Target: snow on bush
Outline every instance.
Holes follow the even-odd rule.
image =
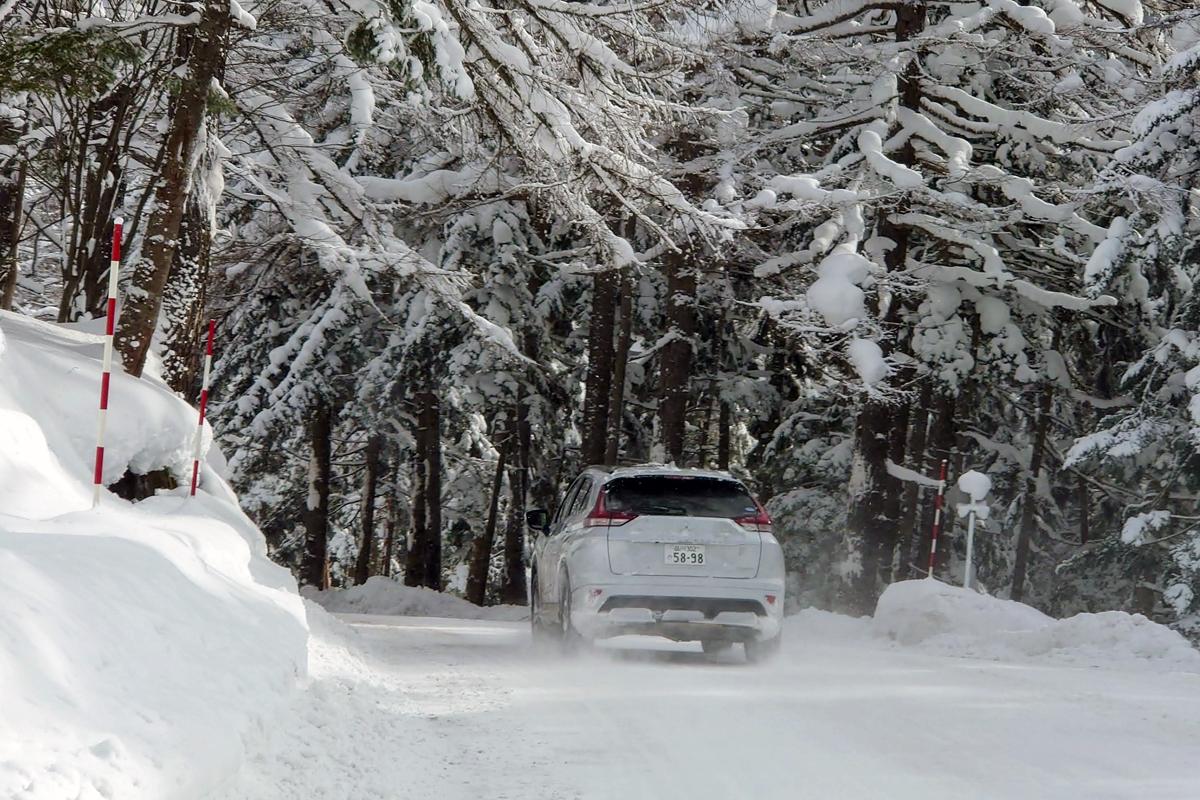
[[[305,591],[305,596],[333,613],[349,613],[454,618],[461,619],[517,620],[528,619],[528,609],[520,606],[500,606],[480,607],[460,598],[423,587],[411,587],[381,576],[374,576],[364,584],[343,590],[317,591]]]
[[[1083,613],[1058,621],[1024,604],[996,598],[932,580],[914,580],[891,584],[880,597],[872,625],[876,634],[890,637],[901,644],[948,654],[1003,660],[1046,658],[1089,666],[1122,667],[1148,666],[1171,671],[1200,672],[1200,654],[1178,633],[1143,617],[1117,611]]]
[[[289,573],[268,561],[263,540],[213,466],[221,463],[214,452],[203,472],[202,493],[192,500],[179,490],[134,505],[106,493],[99,509],[91,509],[91,484],[102,344],[98,337],[0,312],[0,573],[0,797],[42,800],[103,798],[170,800],[202,796],[232,775],[242,759],[243,736],[265,725],[305,671],[307,636],[303,607]],[[111,394],[105,481],[114,481],[128,469],[143,471],[165,467],[186,476],[196,412],[157,381],[115,374]]]

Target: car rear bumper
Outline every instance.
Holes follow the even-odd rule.
[[[781,630],[783,598],[783,580],[695,579],[656,580],[652,583],[625,582],[595,583],[572,588],[572,622],[581,635],[594,639],[633,634],[660,636],[678,641],[704,640],[742,642],[774,638]]]

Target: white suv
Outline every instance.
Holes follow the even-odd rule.
[[[594,639],[626,634],[651,634],[679,641],[700,641],[706,652],[716,652],[742,642],[748,659],[754,662],[774,653],[780,644],[784,599],[784,562],[767,513],[740,482],[726,473],[649,465],[617,468],[589,467],[570,486],[552,519],[545,510],[529,510],[526,521],[535,533],[530,588],[531,620],[535,637],[559,637],[568,647],[580,639]]]

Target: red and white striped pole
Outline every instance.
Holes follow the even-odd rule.
[[[208,332],[204,359],[203,378],[199,404],[199,420],[194,443],[194,457],[191,483],[190,496],[195,496],[198,484],[198,475],[202,444],[203,426],[205,421],[215,334],[215,319],[209,319]]]
[[[942,518],[944,503],[944,496],[947,480],[948,460],[941,461],[938,490],[935,500],[935,513],[932,531],[928,578],[933,578],[936,564],[938,540],[941,529]]]
[[[115,218],[113,226],[106,319],[105,345],[103,357],[96,454],[95,453],[93,508],[98,507],[103,486],[104,443],[111,376],[111,370],[114,346],[114,335],[120,255],[123,222],[122,218]]]

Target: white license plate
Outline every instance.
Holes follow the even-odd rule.
[[[669,544],[665,546],[665,563],[669,565],[703,566],[705,562],[705,545],[691,545]]]

